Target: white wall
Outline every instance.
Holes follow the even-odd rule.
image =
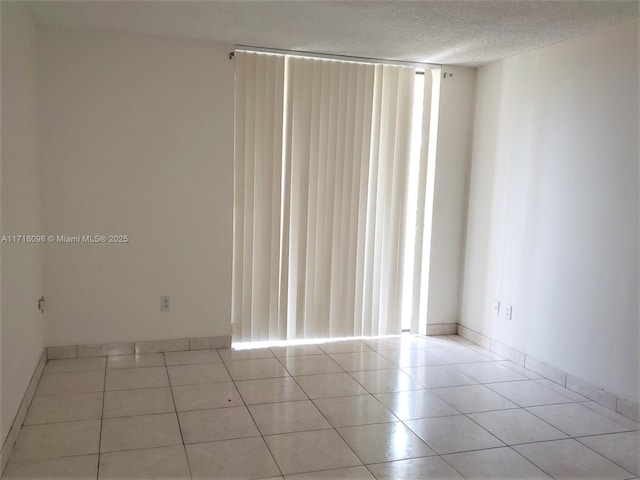
[[[1,173],[0,178],[1,206],[0,210],[2,235],[41,234],[40,168],[38,150],[38,126],[36,84],[36,39],[35,26],[24,6],[18,2],[1,2],[1,19]],[[2,243],[1,250],[2,261],[0,293],[1,297],[0,320],[1,324],[0,441],[4,442],[44,347],[44,320],[37,308],[37,300],[42,294],[42,246],[23,243]]]
[[[440,99],[433,195],[428,297],[427,324],[458,323],[459,311],[461,275],[462,271],[467,192],[472,144],[477,69],[465,67],[443,66],[441,72],[454,75],[441,80],[440,89]]]
[[[473,157],[469,197],[464,283],[461,311],[462,324],[617,395],[638,402],[638,349],[639,149],[638,21],[508,59],[479,68]],[[492,316],[491,301],[495,298],[513,306],[513,320]]]
[[[224,335],[230,334],[233,159],[233,62],[227,59],[231,47],[145,36],[60,29],[38,29],[39,78],[42,138],[44,220],[48,234],[127,234],[130,242],[124,245],[48,244],[45,254],[45,288],[47,299],[47,345],[57,345]],[[160,296],[171,295],[171,312],[160,312]]]

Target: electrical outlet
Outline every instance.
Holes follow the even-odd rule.
[[[505,318],[508,320],[512,320],[512,305],[506,305],[505,312]]]
[[[161,299],[161,311],[165,312],[169,312],[170,310],[170,296],[162,296]]]
[[[494,299],[493,302],[493,309],[494,315],[498,316],[500,311],[500,301],[496,299]]]

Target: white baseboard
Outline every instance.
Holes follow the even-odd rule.
[[[640,423],[640,406],[632,401],[625,399],[583,380],[574,377],[559,369],[549,365],[524,353],[512,348],[458,323],[457,328],[457,335],[463,337],[536,373],[609,409]]]

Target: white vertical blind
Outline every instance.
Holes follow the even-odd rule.
[[[233,321],[241,327],[235,332],[244,340],[327,337],[400,333],[403,286],[403,254],[407,206],[407,189],[415,68],[271,55],[262,61],[259,54],[237,51],[236,56],[236,147],[234,245]]]
[[[239,51],[236,57],[234,183],[234,240],[232,320],[244,340],[257,340],[267,338],[281,338],[286,330],[280,322],[279,310],[281,231],[282,226],[281,201],[284,70],[284,57],[279,55],[259,54]]]

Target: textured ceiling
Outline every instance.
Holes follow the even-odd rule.
[[[392,1],[195,1],[186,0],[160,1],[48,1],[28,2],[29,8],[37,22],[43,25],[110,30],[221,42],[230,45],[238,44],[314,52],[445,64],[478,65],[552,44],[615,24],[639,18],[639,0],[575,1],[502,0]]]

